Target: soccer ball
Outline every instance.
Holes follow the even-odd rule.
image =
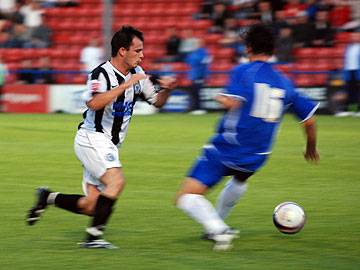
[[[283,202],[275,207],[273,214],[273,220],[274,224],[279,231],[285,234],[294,234],[300,231],[303,227],[305,223],[306,219],[305,213],[301,206],[293,202]]]

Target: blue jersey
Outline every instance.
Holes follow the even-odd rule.
[[[265,156],[271,152],[273,139],[276,134],[277,129],[286,110],[291,107],[300,120],[304,121],[311,117],[317,109],[317,105],[307,98],[298,93],[291,82],[279,72],[273,69],[272,65],[266,62],[260,61],[256,61],[248,64],[241,65],[235,68],[232,72],[227,90],[223,94],[239,99],[243,102],[239,108],[227,111],[221,120],[217,129],[217,133],[212,139],[208,151],[213,152],[223,160],[223,163],[230,167],[254,171],[261,166],[265,159]],[[249,165],[245,168],[240,165],[245,163]]]

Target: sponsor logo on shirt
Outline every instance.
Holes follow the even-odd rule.
[[[112,115],[115,117],[131,116],[132,112],[133,104],[133,102],[127,102],[123,103],[119,102],[115,102],[113,105],[113,110]]]

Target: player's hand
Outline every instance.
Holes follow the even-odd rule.
[[[161,89],[165,89],[170,90],[174,88],[175,88],[176,84],[176,78],[169,76],[163,76],[161,77],[160,77],[158,81],[159,81],[160,87]]]
[[[320,158],[318,151],[314,148],[307,148],[304,154],[304,158],[308,161],[316,164],[319,162]]]
[[[146,79],[148,76],[145,74],[139,73],[135,73],[137,74],[133,74],[130,79],[125,83],[129,84],[127,85],[130,86],[138,82],[138,81]]]

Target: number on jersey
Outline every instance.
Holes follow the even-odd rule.
[[[273,88],[269,85],[264,83],[255,83],[255,88],[254,99],[251,110],[250,115],[257,118],[260,118],[267,122],[278,122],[282,114],[283,108],[283,99],[285,95],[285,90],[277,88]]]

